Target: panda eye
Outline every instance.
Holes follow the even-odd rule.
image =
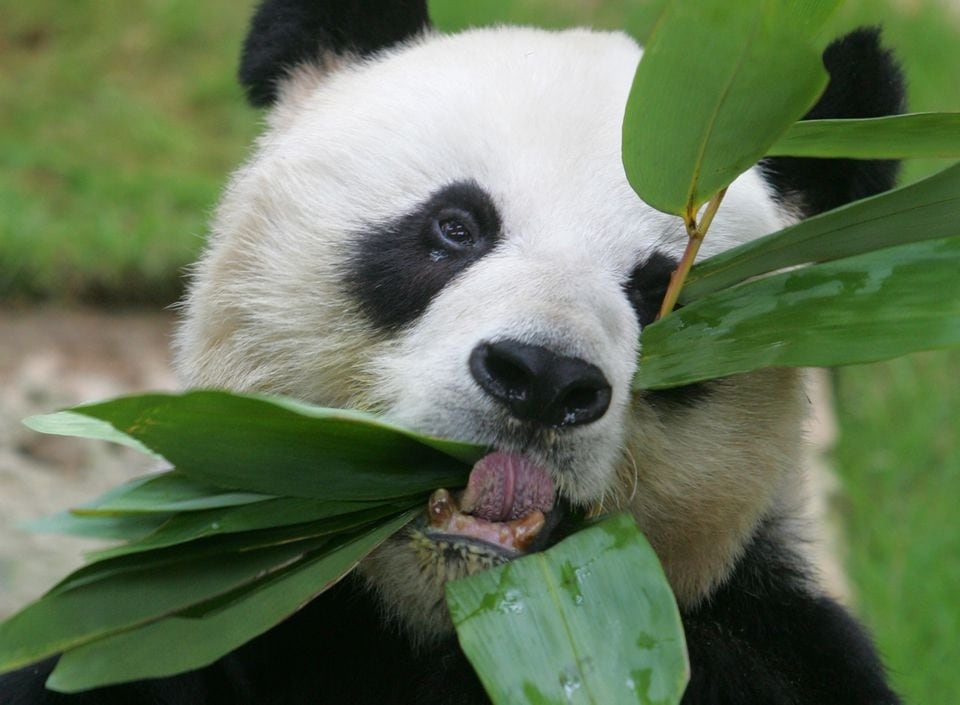
[[[447,241],[457,245],[472,244],[472,235],[466,225],[460,221],[452,218],[442,220],[438,222],[439,229],[442,237]]]
[[[445,210],[434,217],[432,225],[432,237],[436,245],[446,251],[457,252],[469,250],[477,244],[477,227],[472,218],[468,213],[457,210]]]
[[[382,222],[373,221],[356,234],[347,253],[345,278],[355,299],[373,324],[382,330],[393,331],[413,321],[424,312],[432,300],[454,279],[494,249],[502,238],[502,222],[492,197],[471,179],[450,183],[438,189],[406,213]]]
[[[661,253],[655,251],[645,262],[634,269],[624,287],[625,293],[636,313],[638,322],[642,328],[655,320],[669,283],[671,273],[677,266],[676,260]]]

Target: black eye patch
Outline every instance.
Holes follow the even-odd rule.
[[[676,269],[677,260],[656,251],[643,263],[634,269],[624,287],[625,292],[636,313],[641,328],[655,322],[670,280],[671,273]],[[694,407],[708,400],[711,394],[712,388],[708,382],[700,382],[673,388],[658,390],[648,390],[643,393],[644,398],[661,414]]]
[[[636,313],[638,321],[641,327],[648,325],[656,319],[670,280],[670,275],[677,267],[677,260],[659,252],[655,252],[643,263],[634,269],[624,287],[625,292]]]
[[[443,187],[409,213],[389,222],[372,224],[357,232],[346,260],[346,282],[351,293],[374,324],[385,330],[394,330],[416,319],[427,307],[433,298],[454,278],[493,249],[501,235],[501,220],[490,196],[473,181],[462,181]]]

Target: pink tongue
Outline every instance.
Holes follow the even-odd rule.
[[[537,509],[545,513],[552,509],[554,496],[554,484],[547,470],[531,463],[523,455],[500,452],[494,452],[480,459],[474,466],[470,474],[467,487],[460,502],[462,511],[488,521],[501,522],[522,518]]]

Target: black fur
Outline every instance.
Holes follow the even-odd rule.
[[[348,254],[344,281],[363,311],[375,325],[384,330],[392,330],[412,321],[422,314],[433,298],[457,275],[492,250],[501,237],[500,216],[490,197],[474,181],[463,181],[442,188],[412,212],[389,223],[370,226],[359,232],[352,242],[352,251]],[[437,228],[445,222],[456,222],[463,226],[464,241],[460,243],[445,241]]]
[[[800,558],[791,554],[774,523],[763,526],[739,563],[732,578],[698,608],[683,614],[692,676],[681,705],[761,704],[771,705],[898,705],[900,701],[887,685],[883,668],[864,630],[842,607],[826,596],[816,594],[807,587]]]
[[[278,83],[290,69],[300,64],[318,59],[325,52],[340,53],[349,51],[363,56],[385,48],[423,31],[429,24],[426,0],[264,0],[259,6],[252,20],[242,53],[239,76],[252,106],[267,106],[277,99]]]
[[[415,651],[395,628],[383,620],[375,603],[358,582],[349,578],[281,625],[210,667],[175,678],[112,688],[72,698],[42,691],[42,682],[53,662],[0,679],[0,705],[272,705],[371,705],[385,703],[401,705],[488,705],[480,683],[453,638],[429,649]],[[776,525],[763,526],[728,582],[703,605],[683,615],[693,675],[681,705],[898,705],[899,701],[886,685],[882,668],[862,628],[836,603],[808,589],[799,561],[779,539]]]
[[[830,76],[830,82],[825,92],[804,119],[853,118],[868,118],[902,113],[905,107],[904,81],[898,65],[892,54],[881,46],[879,28],[862,28],[847,35],[831,44],[824,52],[823,61]],[[899,162],[887,160],[822,159],[808,158],[776,157],[765,160],[763,164],[768,180],[788,203],[799,205],[804,216],[811,216],[884,191],[894,187]]]
[[[624,287],[627,296],[636,313],[638,322],[641,328],[655,321],[670,281],[671,273],[677,268],[678,260],[660,252],[654,252],[645,262],[635,268]]]
[[[671,274],[677,268],[678,260],[660,252],[654,252],[646,261],[634,269],[624,289],[635,311],[641,328],[655,321],[668,286]],[[712,386],[708,381],[659,390],[649,390],[643,393],[648,401],[656,408],[671,412],[679,408],[691,408],[704,401],[711,395]]]

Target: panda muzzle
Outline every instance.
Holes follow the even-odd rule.
[[[553,508],[555,493],[553,480],[546,469],[534,464],[524,456],[514,453],[494,452],[480,459],[471,471],[466,488],[458,498],[445,489],[436,490],[431,496],[428,505],[428,516],[431,533],[456,536],[488,543],[511,552],[524,552],[535,540],[545,525],[545,514]]]

